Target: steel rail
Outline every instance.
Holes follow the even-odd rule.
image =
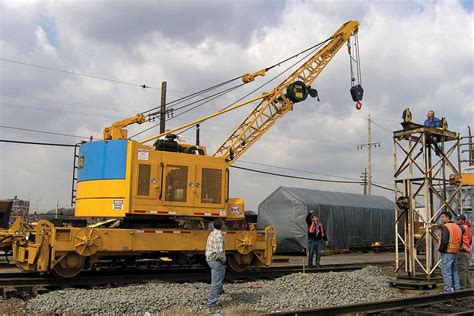
[[[48,275],[40,275],[30,272],[6,273],[0,273],[0,288],[15,287],[33,287],[37,286],[46,287],[91,286],[97,286],[111,284],[125,284],[149,282],[155,281],[182,282],[210,282],[210,272],[204,268],[198,269],[173,269],[151,270],[136,270],[128,271],[124,270],[106,271],[85,271],[73,278],[58,278]],[[249,281],[275,278],[294,273],[304,272],[301,266],[287,266],[285,267],[278,267],[264,268],[237,273],[233,272],[227,272],[225,277],[226,281],[240,281],[244,280]],[[338,265],[326,266],[315,269],[304,269],[308,273],[314,273],[348,271],[352,271],[364,268],[368,265],[354,264],[348,265]]]
[[[437,303],[449,302],[455,300],[467,299],[474,298],[474,289],[470,289],[448,293],[441,293],[398,299],[393,299],[384,301],[370,302],[356,304],[342,305],[295,311],[279,312],[269,313],[268,315],[335,315],[359,313],[363,313],[364,315],[377,314],[377,315],[383,312],[390,312],[394,313],[406,310],[409,312],[415,307],[425,306]],[[461,303],[457,303],[455,307],[456,311],[456,315],[472,315],[474,312],[474,306],[465,306]]]

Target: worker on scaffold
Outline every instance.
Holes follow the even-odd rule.
[[[328,240],[327,233],[323,227],[322,223],[320,223],[317,215],[313,213],[310,213],[307,218],[308,230],[308,267],[313,267],[314,263],[313,258],[316,257],[316,266],[317,268],[321,267],[320,262],[321,255],[323,247],[323,240],[326,246],[328,245]]]
[[[441,120],[435,116],[435,112],[433,110],[429,110],[427,114],[427,118],[424,122],[424,126],[427,127],[436,128],[440,128],[441,126]],[[438,157],[440,155],[441,151],[438,145],[439,140],[437,136],[428,135],[427,139],[427,143],[426,146],[430,146],[432,144],[435,150],[435,153]]]

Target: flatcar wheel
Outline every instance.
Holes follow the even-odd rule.
[[[234,272],[241,272],[246,271],[253,259],[253,254],[242,255],[240,254],[233,254],[228,257],[228,261],[227,263],[230,270]]]
[[[55,276],[62,278],[71,278],[77,276],[82,270],[84,266],[85,262],[85,257],[80,256],[76,254],[68,254],[63,258],[54,266],[52,271]]]

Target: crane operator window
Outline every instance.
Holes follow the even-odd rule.
[[[175,202],[186,202],[187,190],[188,166],[168,165],[167,168],[166,183],[165,200]]]
[[[218,169],[202,168],[202,182],[201,199],[201,203],[219,204],[221,203],[222,187],[222,170]]]

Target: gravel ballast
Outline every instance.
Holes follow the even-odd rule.
[[[378,301],[400,297],[402,295],[388,287],[387,278],[379,267],[371,266],[352,272],[337,272],[306,274],[296,273],[273,280],[242,283],[224,284],[225,292],[219,299],[222,308],[246,311],[252,310],[266,312],[295,310],[372,301]],[[92,289],[69,289],[50,292],[29,300],[27,304],[28,312],[79,313],[92,314],[157,314],[164,311],[209,312],[206,305],[209,288],[209,284],[203,283],[176,283],[154,282],[140,285],[134,285],[116,288]]]

